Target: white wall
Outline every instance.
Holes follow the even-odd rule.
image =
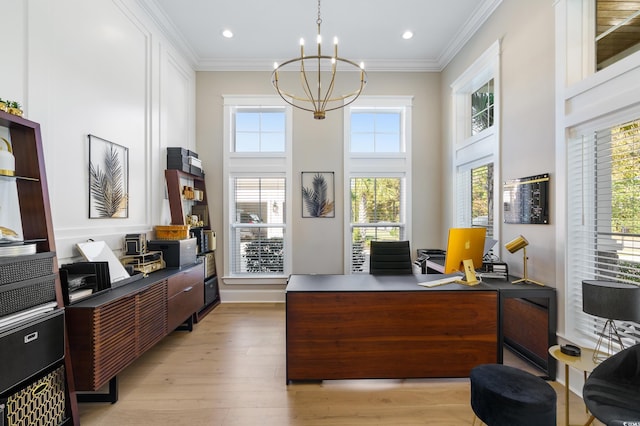
[[[345,236],[344,222],[345,208],[343,201],[343,113],[339,111],[329,112],[325,120],[314,120],[312,114],[294,109],[293,120],[293,199],[291,203],[293,210],[293,273],[343,273],[344,255],[343,244]],[[413,96],[413,146],[412,167],[413,175],[412,214],[413,222],[411,240],[412,249],[443,246],[441,235],[441,192],[440,78],[438,73],[382,73],[370,72],[364,95],[392,95]],[[207,170],[206,181],[210,212],[213,228],[222,231],[223,222],[222,189],[223,127],[223,95],[270,95],[274,93],[269,72],[197,72],[197,148]],[[336,218],[318,220],[301,218],[300,171],[335,171]],[[244,286],[234,285],[221,285],[222,296],[233,298],[235,293],[248,289],[253,291],[282,290],[284,286]],[[216,256],[219,270],[226,262],[224,250],[217,250]],[[225,248],[222,232],[218,232],[218,247]]]
[[[15,35],[11,42],[0,44],[0,57],[5,65],[0,68],[0,97],[18,100],[24,105],[25,117],[41,124],[51,207],[59,261],[63,263],[78,255],[74,245],[89,238],[107,241],[113,250],[120,250],[125,233],[150,231],[155,224],[168,223],[163,174],[166,164],[165,146],[183,146],[195,149],[195,74],[191,63],[171,48],[154,24],[138,6],[136,0],[55,0],[32,0],[20,2],[0,0],[4,29]],[[88,219],[88,133],[127,147],[129,151],[129,217],[125,219]]]

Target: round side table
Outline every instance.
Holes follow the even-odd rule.
[[[590,373],[598,364],[593,361],[594,350],[580,347],[581,351],[580,356],[572,356],[562,353],[559,345],[554,345],[547,350],[551,356],[565,365],[565,425],[569,426],[569,366],[583,372],[585,382],[586,381],[588,373]]]

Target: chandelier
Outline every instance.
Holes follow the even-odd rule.
[[[324,119],[327,111],[331,111],[347,106],[358,98],[367,82],[363,63],[358,64],[355,62],[338,56],[338,39],[334,38],[333,56],[322,55],[322,48],[320,0],[318,0],[317,31],[317,55],[305,55],[304,46],[304,39],[300,39],[300,56],[286,61],[280,64],[274,62],[274,70],[272,74],[272,83],[278,93],[286,102],[295,107],[313,113],[315,119]],[[346,65],[345,71],[358,71],[340,73],[340,82],[337,81],[338,64]],[[347,87],[341,94],[333,93],[337,86],[341,89]]]

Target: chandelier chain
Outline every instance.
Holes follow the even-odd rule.
[[[321,0],[318,0],[318,11],[316,24],[317,22],[318,26],[322,23],[321,14]]]

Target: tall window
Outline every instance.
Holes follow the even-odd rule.
[[[345,205],[351,210],[345,215],[346,225],[350,231],[345,242],[346,264],[345,273],[368,272],[370,243],[373,240],[405,240],[410,238],[407,194],[410,186],[410,98],[386,98],[364,97],[345,111],[345,174],[348,178],[345,190]]]
[[[224,165],[226,214],[225,218],[228,247],[226,277],[226,282],[233,282],[233,278],[265,278],[286,277],[290,272],[290,237],[288,233],[291,166],[291,107],[281,105],[278,97],[225,97],[225,137],[227,149]]]
[[[569,141],[568,196],[568,230],[567,251],[569,306],[570,314],[575,322],[573,329],[579,332],[582,338],[595,342],[603,324],[601,319],[582,313],[581,280],[610,280],[640,285],[640,175],[640,119],[593,132],[586,133]],[[640,329],[637,324],[619,321],[618,325],[628,345],[640,341]]]
[[[499,42],[496,42],[452,84],[452,89],[455,119],[456,124],[453,129],[454,139],[454,159],[455,205],[453,222],[455,226],[465,227],[478,226],[487,228],[487,235],[498,239],[498,229],[494,228],[495,219],[499,214],[496,188],[499,182],[497,174],[498,170],[494,165],[499,153],[499,128],[497,124],[498,111],[497,96],[499,61]]]

